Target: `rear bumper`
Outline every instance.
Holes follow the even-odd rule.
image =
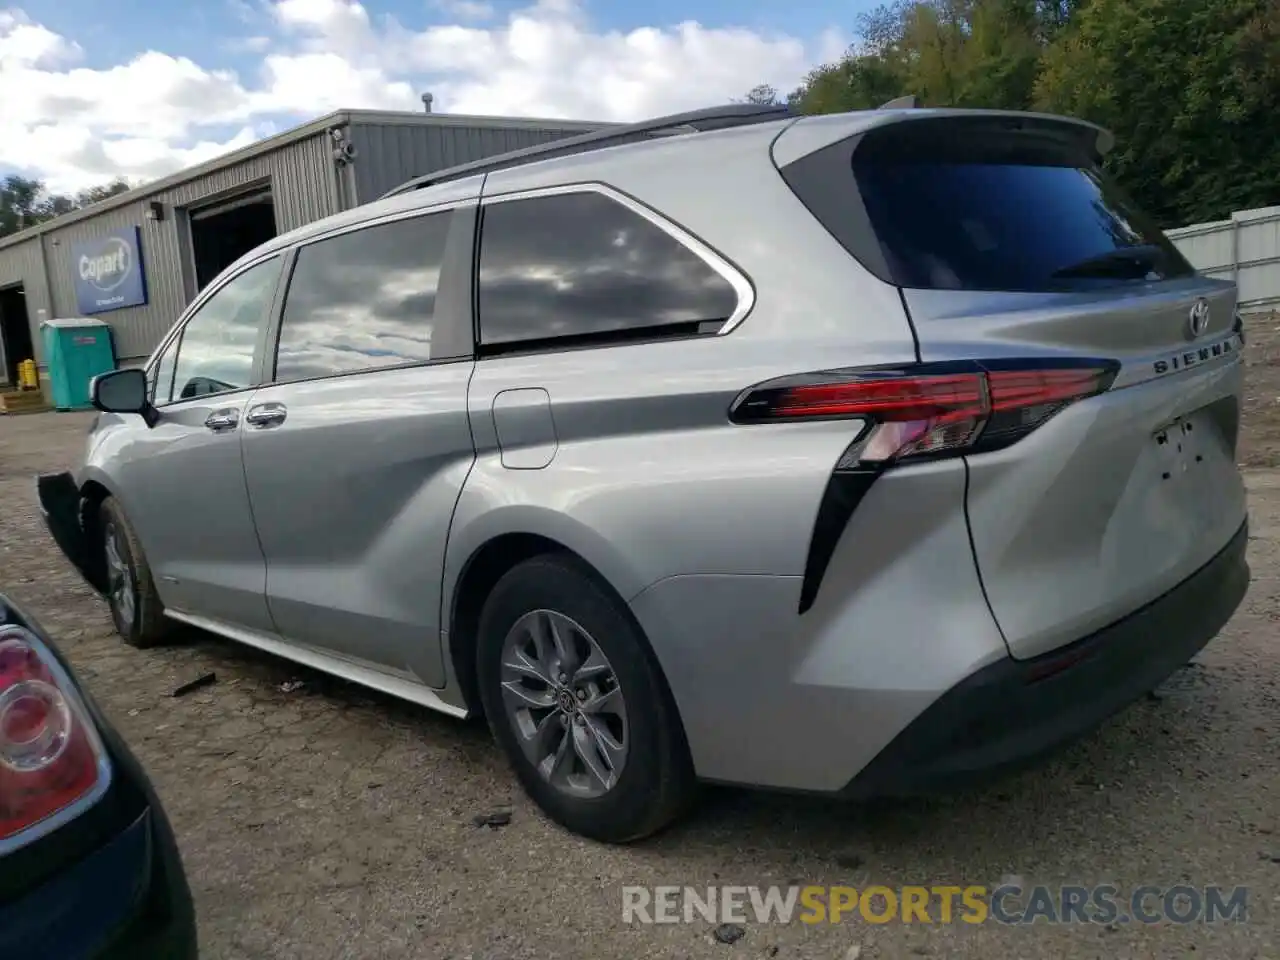
[[[1247,521],[1217,556],[1174,589],[1120,621],[1070,645],[1029,660],[1006,658],[980,669],[947,691],[894,738],[841,792],[855,798],[910,795],[944,789],[1019,766],[1086,733],[1158,685],[1201,650],[1228,621],[1244,597],[1249,583]]]
[[[78,485],[69,471],[53,474],[43,474],[36,477],[37,497],[45,524],[56,544],[84,579],[100,594],[106,592],[100,564],[95,563],[83,522],[81,497]]]
[[[0,956],[40,960],[195,960],[197,953],[196,929],[189,894],[167,824],[158,830],[149,810],[108,843],[13,904],[0,906]]]

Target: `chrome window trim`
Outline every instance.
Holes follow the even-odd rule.
[[[661,230],[693,253],[731,285],[738,299],[735,309],[716,332],[716,336],[726,335],[739,326],[755,305],[755,290],[749,278],[725,257],[691,233],[640,201],[617,189],[599,181],[583,181],[481,196],[482,208],[490,204],[579,193],[598,193],[623,206]],[[482,219],[480,229],[482,246],[484,228]]]
[[[355,223],[346,224],[306,238],[289,246],[293,249],[300,251],[306,247],[322,241],[329,240],[351,233],[409,219],[414,219],[478,204],[479,198],[473,197],[466,199],[455,199],[375,216]]]

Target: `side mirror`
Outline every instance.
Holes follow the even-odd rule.
[[[93,378],[90,385],[91,406],[103,412],[114,413],[134,413],[142,415],[149,426],[154,426],[156,411],[149,401],[145,370],[137,368],[126,368],[98,375]]]

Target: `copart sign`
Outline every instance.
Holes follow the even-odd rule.
[[[109,232],[94,239],[73,245],[71,265],[79,312],[84,316],[147,303],[144,273],[142,265],[139,228],[134,226]]]

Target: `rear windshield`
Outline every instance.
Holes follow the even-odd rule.
[[[866,212],[893,281],[902,287],[939,289],[1027,291],[1075,290],[1152,281],[1191,274],[1193,269],[1163,234],[1093,167],[1040,162],[958,162],[891,158],[861,162],[854,152],[853,171]]]

